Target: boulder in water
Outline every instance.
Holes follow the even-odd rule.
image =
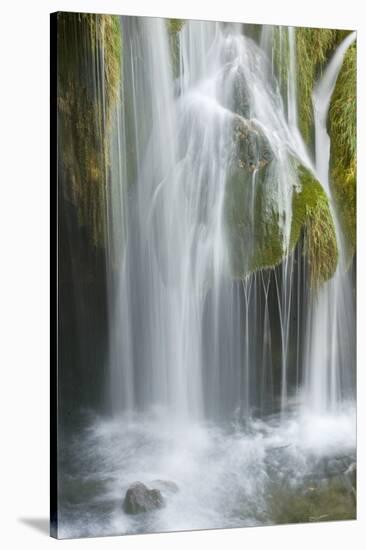
[[[126,514],[137,514],[152,511],[161,508],[166,504],[160,490],[155,488],[149,489],[147,486],[140,482],[135,482],[127,489],[124,500],[123,507]]]

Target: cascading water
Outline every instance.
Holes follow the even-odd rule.
[[[278,517],[277,503],[297,491],[302,494],[340,457],[349,464],[354,460],[354,344],[355,324],[351,274],[346,269],[342,234],[329,183],[329,139],[326,128],[329,103],[345,51],[355,38],[353,33],[342,42],[314,90],[314,108],[316,155],[313,163],[298,126],[296,28],[263,26],[253,39],[251,27],[235,24],[187,21],[175,36],[168,32],[165,20],[122,16],[122,72],[120,100],[116,108],[111,143],[107,214],[108,350],[106,396],[111,419],[91,418],[83,436],[77,434],[64,461],[73,465],[64,477],[64,484],[89,472],[80,482],[81,493],[91,491],[95,497],[77,514],[74,501],[66,494],[60,514],[63,536],[140,532],[252,525],[289,521],[289,514]],[[314,291],[310,287],[302,237],[293,245],[293,196],[301,190],[298,166],[317,176],[328,196],[337,233],[339,264],[333,278]],[[180,489],[175,495],[167,494],[167,507],[142,518],[125,515],[121,507],[122,494],[136,479],[149,485],[157,480],[173,480]]]
[[[116,316],[113,322],[115,347],[111,356],[113,393],[121,409],[135,406],[145,410],[154,405],[169,407],[171,412],[196,417],[239,411],[242,418],[247,419],[252,407],[258,407],[256,393],[263,395],[264,389],[258,388],[256,354],[264,335],[254,326],[256,317],[262,315],[256,302],[262,290],[261,278],[250,272],[256,245],[253,240],[259,216],[275,210],[284,256],[288,253],[291,227],[292,193],[298,182],[292,159],[294,151],[309,165],[304,147],[299,154],[294,85],[289,86],[288,101],[289,125],[275,77],[268,87],[267,76],[271,65],[266,55],[252,40],[241,34],[240,27],[194,22],[187,24],[180,34],[179,75],[175,82],[176,96],[173,98],[173,82],[167,34],[163,22],[147,20],[139,24],[124,63],[125,76],[130,88],[125,94],[126,110],[133,110],[135,129],[129,130],[135,141],[135,166],[126,168],[137,175],[125,197],[128,213],[128,228],[117,294],[113,295]],[[249,217],[249,224],[243,236],[243,261],[247,274],[243,283],[233,280],[226,240],[225,201],[228,179],[241,176],[233,171],[238,145],[234,138],[233,127],[249,135],[249,148],[239,162],[248,163],[250,198],[242,207]],[[283,264],[281,274],[272,274],[277,294],[280,329],[282,377],[280,394],[282,408],[286,408],[288,387],[287,376],[292,287],[293,258],[290,254]],[[262,193],[262,214],[257,208],[259,187]],[[129,37],[135,24],[126,22],[126,32]],[[131,161],[125,158],[121,162],[122,167]],[[267,171],[261,166],[270,161]],[[255,143],[260,135],[263,144]],[[133,382],[131,375],[131,364],[134,368]]]
[[[332,279],[322,286],[318,293],[311,297],[312,302],[308,313],[306,357],[305,361],[306,383],[306,406],[319,411],[336,410],[345,398],[354,399],[355,383],[355,310],[351,276],[347,269],[345,243],[331,191],[329,178],[330,140],[327,130],[327,118],[330,101],[346,51],[356,38],[356,33],[352,33],[340,44],[315,88],[313,95],[315,130],[315,145],[316,173],[329,198],[332,214],[335,224],[339,254],[338,267]]]

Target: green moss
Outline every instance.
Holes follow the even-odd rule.
[[[356,507],[354,498],[342,480],[337,478],[333,480],[329,480],[326,484],[317,484],[307,487],[292,487],[284,486],[275,488],[272,493],[269,500],[269,511],[270,521],[277,524],[343,520],[352,519],[356,519]]]
[[[334,275],[338,260],[338,252],[335,228],[327,197],[320,183],[303,166],[298,168],[300,190],[294,190],[292,208],[292,220],[289,249],[286,253],[281,227],[280,215],[275,205],[268,200],[267,187],[272,178],[276,176],[269,164],[259,169],[254,180],[252,171],[247,168],[233,167],[231,175],[227,182],[224,207],[229,256],[232,273],[234,278],[244,278],[252,272],[277,266],[282,262],[286,254],[293,251],[300,239],[304,240],[304,253],[307,258],[311,288],[316,288]]]
[[[104,244],[105,228],[105,198],[109,166],[109,131],[111,124],[113,110],[119,96],[121,71],[121,39],[120,18],[115,16],[69,13],[58,13],[58,105],[60,168],[63,175],[63,190],[65,197],[77,207],[80,224],[87,227],[92,241],[96,246]],[[101,75],[102,82],[96,87],[93,75],[94,70]]]
[[[284,257],[283,236],[280,230],[280,221],[278,212],[272,207],[267,208],[264,194],[265,190],[264,186],[260,186],[257,191],[256,200],[256,209],[255,207],[256,216],[254,222],[254,237],[255,247],[250,265],[250,271],[254,272],[261,269],[272,268],[281,263]]]
[[[333,144],[334,152],[337,157],[336,161],[345,167],[350,165],[356,155],[356,63],[357,59],[356,54],[356,43],[350,46],[345,55],[343,64],[339,74],[331,102],[329,113],[329,127],[331,138],[333,138]]]
[[[181,19],[167,19],[168,32],[171,34],[179,33],[185,23],[185,20]]]
[[[356,163],[356,159],[354,159],[348,168],[344,169],[341,165],[337,165],[332,169],[331,174],[335,199],[339,213],[344,236],[345,236],[347,261],[348,265],[351,261],[356,251]]]
[[[185,20],[179,19],[167,19],[166,21],[169,39],[171,55],[172,69],[174,77],[175,78],[179,77],[179,65],[180,47],[180,43],[179,34],[185,24]]]
[[[305,247],[304,252],[307,257],[311,287],[315,288],[332,277],[336,269],[338,261],[338,249],[335,228],[330,209],[328,199],[320,183],[304,167],[299,167],[299,175],[301,186],[300,192],[295,191],[293,197],[293,212],[290,242],[290,249],[294,248],[303,233]]]
[[[315,81],[340,37],[338,31],[330,29],[302,28],[301,27],[296,29],[296,46],[297,68],[298,101],[299,111],[299,123],[300,129],[304,138],[307,143],[311,141],[313,122],[312,93]]]
[[[111,107],[115,104],[119,97],[120,90],[121,70],[121,57],[122,47],[120,18],[117,16],[99,16],[103,17],[101,25],[102,39],[102,47],[104,51],[104,64],[108,110],[108,116],[111,116]]]
[[[331,101],[328,123],[329,132],[331,140],[331,181],[343,229],[348,247],[348,255],[350,260],[353,256],[356,244],[356,114],[356,66],[357,58],[356,45],[355,43],[347,50]]]
[[[269,167],[265,166],[259,169],[254,178],[251,169],[237,167],[233,169],[227,183],[226,188],[224,209],[230,262],[233,277],[243,279],[250,273],[258,270],[273,267],[281,263],[283,256],[283,239],[280,231],[279,216],[274,207],[267,204],[266,197],[266,179]]]

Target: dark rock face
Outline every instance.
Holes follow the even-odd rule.
[[[166,504],[159,489],[149,489],[147,486],[140,482],[135,482],[128,488],[124,499],[123,508],[126,514],[137,514],[152,511],[161,508]]]

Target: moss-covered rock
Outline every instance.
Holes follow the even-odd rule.
[[[278,265],[283,260],[283,238],[280,230],[279,215],[274,205],[269,204],[266,192],[266,180],[269,169],[268,165],[260,167],[254,171],[247,167],[234,166],[227,181],[226,188],[224,210],[230,264],[233,277],[241,279],[245,278],[249,273]]]
[[[121,58],[121,40],[120,17],[92,14],[58,13],[58,97],[59,153],[60,171],[63,175],[63,193],[77,207],[80,224],[87,227],[92,241],[96,246],[104,244],[105,226],[105,200],[109,166],[109,131],[111,124],[113,109],[119,97]]]
[[[302,234],[304,238],[304,251],[306,255],[309,269],[311,287],[315,288],[332,277],[336,269],[338,261],[338,251],[336,233],[328,199],[321,185],[308,170],[300,166],[299,168],[300,190],[295,190],[293,196],[292,223],[290,241],[290,249],[294,249]]]
[[[224,208],[224,213],[231,270],[234,278],[245,278],[248,273],[277,265],[283,260],[283,240],[280,228],[279,213],[269,190],[272,180],[277,177],[272,166],[273,154],[269,143],[263,132],[253,121],[247,120],[239,116],[234,116],[232,123],[232,128],[234,147],[234,153],[231,169],[227,179]]]
[[[346,242],[348,246],[348,259],[351,260],[356,246],[356,121],[356,43],[347,50],[332,98],[329,112],[328,127],[331,140],[331,150],[330,173],[332,186]]]
[[[233,117],[233,137],[236,148],[231,170],[227,181],[224,208],[230,262],[232,273],[235,278],[244,278],[248,273],[277,266],[282,262],[285,256],[293,251],[300,239],[304,238],[304,252],[307,257],[311,287],[316,288],[334,275],[338,260],[338,253],[336,233],[328,198],[321,185],[308,170],[293,161],[292,165],[297,171],[299,186],[295,185],[297,180],[295,176],[292,202],[292,215],[289,247],[286,244],[284,212],[280,212],[276,198],[277,180],[281,176],[278,172],[269,143],[261,131],[252,123],[239,117]]]

